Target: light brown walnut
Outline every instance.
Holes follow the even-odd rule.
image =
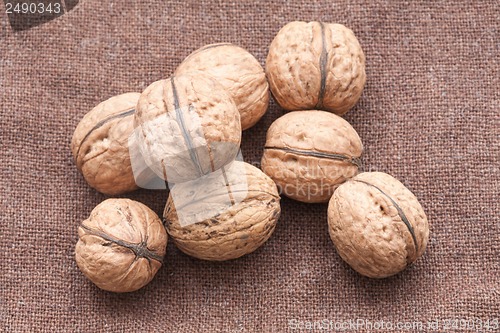
[[[352,126],[344,119],[334,114],[328,112],[315,110],[289,112],[278,119],[270,126],[267,133],[266,142],[261,164],[262,170],[276,182],[282,194],[299,201],[311,203],[322,202],[327,202],[338,185],[357,174],[359,165],[359,161],[363,148],[360,138]]]
[[[116,195],[132,191],[138,188],[131,165],[129,149],[129,138],[134,131],[133,120],[136,105],[140,95],[139,93],[128,93],[115,96],[99,104],[84,116],[76,128],[71,141],[71,149],[77,167],[89,185],[100,192],[110,195]]]
[[[212,78],[199,72],[193,74],[185,74],[154,82],[140,95],[135,116],[136,136],[141,153],[147,165],[161,178],[171,183],[190,181],[212,172],[233,161],[238,153],[241,139],[241,132],[240,115],[234,102],[221,85]]]
[[[217,82],[221,84],[233,99],[240,113],[242,131],[255,125],[260,118],[264,115],[267,110],[269,99],[268,83],[263,68],[254,56],[244,49],[238,46],[228,43],[219,43],[207,45],[191,53],[178,67],[175,72],[175,76],[191,72],[200,71],[214,78]]]
[[[360,97],[366,80],[365,69],[365,56],[357,39],[351,30],[340,24],[332,24],[320,22],[301,22],[297,21],[289,23],[282,28],[271,43],[266,62],[266,71],[271,91],[274,97],[281,107],[288,110],[303,110],[316,109],[329,111],[342,115],[353,107]]]
[[[111,292],[130,292],[141,288],[151,281],[161,266],[166,249],[167,235],[160,219],[153,211],[141,203],[127,199],[107,199],[93,209],[88,219],[82,222],[78,230],[79,237],[75,251],[76,261],[78,266],[85,276],[100,288]]]
[[[329,234],[340,256],[355,270],[361,274],[373,278],[382,278],[396,274],[423,255],[429,238],[429,230],[427,218],[422,207],[415,196],[398,180],[387,174],[379,172],[365,172],[358,175],[340,186],[333,195],[329,203],[328,212]]]
[[[238,258],[255,250],[268,240],[274,230],[280,215],[280,199],[275,183],[259,169],[247,163],[236,161],[224,168],[224,181],[220,183],[216,182],[206,182],[206,185],[193,190],[191,187],[183,188],[184,184],[175,184],[181,188],[172,190],[166,205],[164,213],[164,220],[167,231],[179,249],[187,254],[200,259],[219,261]],[[193,223],[183,226],[179,218],[179,211],[192,212],[194,216],[215,207],[220,206],[220,212],[209,218],[201,218]],[[181,195],[176,198],[171,197],[173,190]],[[232,202],[225,208],[225,202],[228,198]]]

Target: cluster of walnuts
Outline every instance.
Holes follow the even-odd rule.
[[[76,262],[84,274],[101,289],[117,292],[134,291],[149,283],[161,266],[165,254],[168,234],[180,250],[194,257],[207,260],[225,260],[237,258],[255,250],[270,237],[280,216],[280,193],[301,202],[329,202],[328,219],[330,236],[341,257],[360,273],[370,277],[383,277],[396,274],[423,254],[428,238],[427,219],[415,196],[398,181],[387,174],[375,172],[358,174],[363,147],[360,138],[352,126],[340,116],[352,108],[360,97],[366,80],[364,54],[352,31],[340,24],[292,22],[281,28],[270,46],[265,72],[257,60],[247,51],[230,43],[211,44],[194,51],[179,66],[170,78],[154,82],[141,93],[128,93],[113,97],[99,104],[80,121],[73,135],[71,148],[76,165],[90,186],[103,193],[112,196],[127,193],[159,179],[167,184],[170,190],[162,220],[144,204],[128,199],[107,199],[93,209],[89,217],[78,227],[79,239],[76,245]],[[290,112],[277,119],[268,130],[260,169],[238,160],[242,131],[255,125],[267,110],[270,97],[269,90],[282,108]]]

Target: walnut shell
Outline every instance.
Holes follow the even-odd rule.
[[[254,56],[244,49],[235,45],[228,43],[219,43],[207,45],[191,53],[179,66],[175,71],[175,75],[196,71],[200,71],[215,78],[226,90],[233,99],[240,113],[242,131],[255,125],[260,118],[264,115],[267,110],[269,100],[268,83],[263,68]]]
[[[115,195],[132,191],[138,188],[135,181],[130,159],[128,141],[134,129],[133,124],[133,118],[136,106],[140,93],[127,93],[115,96],[99,104],[84,116],[76,128],[71,141],[71,150],[77,167],[89,185],[100,192],[110,195]]]
[[[387,174],[379,172],[365,172],[340,185],[331,198],[328,209],[328,219],[330,236],[340,256],[355,270],[363,275],[374,278],[381,278],[390,276],[400,272],[424,253],[428,241],[429,233],[427,217],[417,199],[401,182]]]
[[[280,216],[280,199],[276,186],[273,181],[257,168],[244,162],[236,161],[224,169],[224,183],[211,182],[197,190],[184,184],[175,184],[181,189],[172,189],[164,211],[164,220],[167,231],[179,249],[187,254],[200,259],[219,261],[237,258],[254,251],[264,243],[271,235]],[[180,210],[198,212],[211,209],[215,205],[221,205],[222,209],[210,218],[201,219],[194,223],[182,226],[179,217]],[[224,208],[224,203],[229,194],[231,203]],[[172,191],[177,191],[181,197],[173,199]]]
[[[190,74],[174,76],[169,79],[155,82],[145,89],[138,101],[135,122],[138,145],[147,165],[160,177],[172,183],[182,182],[192,180],[214,171],[233,161],[238,153],[241,139],[241,129],[239,113],[233,100],[215,80],[197,71],[196,75]]]
[[[275,120],[268,130],[264,152],[261,165],[263,171],[276,182],[282,194],[299,201],[311,203],[324,202],[328,201],[339,184],[352,177],[358,172],[359,161],[363,148],[360,138],[354,129],[346,120],[332,113],[316,110],[291,112]]]
[[[116,292],[130,292],[141,288],[151,281],[162,264],[166,249],[167,235],[160,219],[151,209],[141,203],[127,199],[107,199],[93,209],[88,219],[82,222],[78,230],[79,239],[76,245],[75,255],[77,264],[84,275],[100,288],[104,290]]]
[[[275,99],[286,110],[299,110],[318,109],[330,111],[342,115],[354,106],[360,97],[366,80],[365,69],[365,56],[357,39],[351,30],[340,24],[333,24],[318,22],[290,22],[282,28],[271,43],[266,62],[266,72],[271,90]]]

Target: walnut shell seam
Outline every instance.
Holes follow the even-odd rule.
[[[269,221],[262,220],[256,224],[248,224],[242,228],[235,230],[239,233],[241,233],[252,229],[261,224],[267,224],[266,231],[276,228],[274,224],[268,224]],[[207,227],[223,224],[216,219],[221,215],[219,214],[211,218],[201,221],[196,223],[196,224]],[[270,217],[271,221],[278,221],[281,215],[281,211],[279,207],[275,209]],[[222,238],[229,237],[228,239],[224,239],[218,243],[222,244],[233,241],[230,234],[223,234],[217,235]],[[172,220],[165,217],[163,219],[164,224],[168,230],[172,224]],[[186,239],[178,235],[172,239],[176,244],[180,241],[188,241],[192,239]],[[267,207],[268,206],[277,202],[279,197],[272,195],[274,197],[267,203]],[[169,206],[167,206],[164,213],[165,216],[172,212],[172,208]],[[245,207],[240,207],[240,209],[234,211],[234,215],[247,208]],[[204,240],[208,240],[213,238],[213,234],[206,234],[207,238]],[[266,192],[254,191],[261,193],[268,193]],[[169,235],[172,236],[172,232],[169,232]],[[186,236],[185,233],[181,235]]]
[[[77,150],[76,157],[77,161],[76,162],[78,165],[78,160],[80,157],[80,151],[83,144],[94,131],[103,126],[107,123],[113,120],[121,118],[124,118],[135,113],[135,108],[132,108],[132,109],[121,112],[114,115],[112,115],[100,121],[91,129],[86,134],[81,141]]]
[[[400,218],[406,226],[411,235],[414,245],[416,255],[417,253],[418,255],[418,245],[414,231],[414,229],[405,214],[401,208],[393,198],[387,194],[381,189],[375,185],[369,183],[365,181],[356,179],[353,179],[353,181],[359,182],[367,185],[372,187],[376,189],[389,199],[396,209]]]
[[[360,161],[359,157],[351,157],[347,155],[335,153],[328,153],[298,149],[281,147],[265,146],[264,149],[275,150],[279,150],[288,153],[305,156],[309,156],[334,160],[343,161],[348,162],[360,168]]]
[[[184,59],[184,61],[201,52],[206,50],[223,46],[232,45],[232,43],[226,42],[220,42],[222,43],[211,44],[204,46],[193,52]]]
[[[256,190],[232,190],[231,191],[230,186],[227,186],[228,191],[228,195],[230,198],[231,202],[231,206],[233,206],[241,202],[236,203],[233,196],[231,195],[234,193],[242,193],[253,194],[255,193],[256,195],[261,194],[266,194],[271,196],[276,199],[279,199],[279,196],[277,196],[271,193],[266,191]],[[185,204],[176,208],[176,210],[180,210],[184,208],[188,205],[191,205],[204,200],[205,199],[207,199],[207,197],[203,197]],[[203,223],[203,221],[201,221],[197,223]],[[241,201],[244,202],[245,200]]]
[[[321,31],[322,49],[320,57],[320,77],[321,77],[319,94],[318,97],[318,101],[315,108],[321,109],[323,105],[323,101],[326,88],[326,82],[327,74],[326,69],[329,55],[327,50],[326,46],[325,27],[323,22],[318,22],[320,23]]]
[[[88,232],[88,234],[99,237],[107,241],[121,246],[130,250],[135,254],[136,258],[141,257],[147,259],[148,261],[151,259],[158,261],[158,262],[163,263],[163,257],[153,252],[146,247],[147,239],[138,244],[132,243],[115,238],[97,230],[91,228],[83,224],[82,223],[81,228]]]
[[[189,135],[188,135],[184,120],[183,114],[181,110],[179,98],[176,86],[174,81],[174,77],[171,77],[170,80],[173,95],[175,112],[185,142],[188,148],[191,159],[193,163],[197,168],[200,175],[204,174],[200,164],[199,159],[197,152],[193,147],[194,147],[193,143]],[[212,173],[214,171],[213,158],[211,155],[210,149],[207,149],[210,157]],[[163,101],[165,105],[165,109],[168,114],[168,108],[166,104],[166,100],[164,97]],[[189,104],[189,109],[193,108],[193,106]],[[209,146],[206,147],[209,148]]]

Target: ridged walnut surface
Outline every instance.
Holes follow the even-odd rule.
[[[342,115],[354,106],[361,95],[366,80],[365,69],[365,56],[357,39],[351,30],[340,24],[333,24],[317,22],[301,22],[297,21],[289,23],[282,28],[271,43],[266,63],[266,72],[271,90],[276,100],[284,109],[293,110],[322,109]]]
[[[276,120],[268,129],[265,147],[261,165],[263,171],[275,181],[280,189],[282,194],[299,201],[312,203],[328,201],[337,186],[346,180],[354,176],[358,171],[358,159],[361,155],[363,148],[360,138],[354,129],[346,120],[332,113],[314,110],[289,112]]]
[[[239,113],[233,100],[215,80],[198,72],[195,76],[186,74],[155,82],[145,89],[139,100],[135,117],[135,125],[138,129],[138,143],[142,154],[147,164],[157,175],[170,182],[174,183],[192,180],[215,170],[233,161],[239,149],[241,138],[241,129]]]
[[[77,167],[90,186],[103,193],[110,195],[115,195],[132,191],[138,188],[135,181],[130,159],[128,143],[129,138],[133,131],[133,120],[134,110],[140,95],[139,93],[125,93],[111,98],[101,103],[84,116],[76,128],[71,141],[71,149]]]
[[[234,162],[232,166],[242,167],[246,177],[232,174],[229,169],[227,173],[228,182],[232,188],[238,188],[241,183],[247,181],[247,193],[232,193],[235,197],[240,196],[240,201],[218,215],[184,227],[180,225],[172,196],[170,194],[164,213],[165,224],[167,231],[172,238],[177,247],[187,254],[200,259],[219,261],[237,258],[254,251],[264,243],[271,235],[280,216],[280,198],[276,186],[273,181],[257,168],[243,162]],[[199,197],[210,198],[213,206],[228,191],[228,187],[224,185],[217,187],[212,187],[208,190],[200,189]],[[186,204],[197,205],[196,200],[183,200]],[[193,208],[203,209],[203,206]]]
[[[115,292],[128,292],[136,290],[146,285],[151,281],[162,264],[162,260],[165,254],[167,241],[167,235],[160,219],[154,212],[141,203],[127,199],[107,199],[93,209],[88,219],[82,222],[78,230],[79,238],[75,251],[77,264],[86,277],[102,289]]]
[[[223,86],[233,99],[240,113],[242,131],[255,125],[260,118],[264,115],[267,110],[269,99],[268,83],[263,68],[254,56],[244,49],[235,45],[228,43],[221,43],[207,45],[191,53],[179,66],[176,70],[175,75],[197,71],[200,71],[213,77]]]
[[[373,278],[381,278],[393,275],[401,271],[423,254],[427,244],[429,233],[427,217],[417,199],[401,182],[387,174],[379,172],[366,172],[358,175],[340,186],[333,195],[329,203],[328,212],[329,233],[334,244],[341,257],[354,269],[361,274]],[[409,225],[405,225],[405,217]]]

